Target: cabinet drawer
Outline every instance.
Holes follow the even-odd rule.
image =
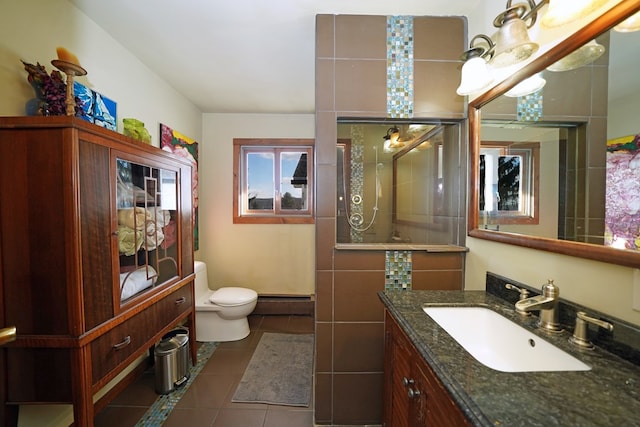
[[[120,363],[137,350],[158,331],[153,323],[152,306],[146,311],[140,313],[118,326],[107,332],[91,343],[92,375],[92,383],[94,384],[107,374]]]
[[[154,305],[154,312],[156,319],[156,324],[160,326],[164,326],[171,322],[185,313],[193,306],[192,285],[190,284],[177,290],[161,300]]]
[[[91,343],[92,373],[92,379],[93,385],[144,345],[164,327],[176,320],[191,308],[193,303],[192,299],[191,284],[177,290],[120,325],[107,332]]]

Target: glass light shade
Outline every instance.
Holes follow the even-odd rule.
[[[632,32],[640,30],[640,11],[614,27],[614,30],[620,32]]]
[[[513,18],[504,21],[496,36],[495,49],[495,53],[491,63],[494,67],[503,67],[512,65],[518,63],[527,59],[537,51],[539,47],[537,43],[532,42],[529,37],[526,22],[519,18]]]
[[[548,67],[547,70],[558,72],[576,69],[589,64],[596,60],[605,52],[605,48],[594,39]]]
[[[546,80],[538,73],[521,82],[505,93],[506,96],[511,97],[516,97],[525,96],[533,93],[543,88],[546,84]]]
[[[461,75],[461,82],[457,90],[458,95],[464,96],[483,91],[483,89],[487,89],[493,82],[494,78],[489,67],[484,59],[480,57],[475,57],[466,61],[463,65]]]
[[[550,0],[547,10],[541,21],[542,25],[548,27],[556,27],[583,18],[606,4],[610,0]]]

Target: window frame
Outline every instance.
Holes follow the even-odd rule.
[[[522,205],[523,210],[507,210],[487,212],[487,211],[480,209],[480,199],[478,207],[480,218],[485,217],[491,221],[491,224],[519,224],[523,225],[527,224],[532,225],[539,224],[539,175],[540,167],[539,162],[540,152],[540,142],[520,143],[516,145],[511,141],[481,141],[480,156],[483,149],[499,149],[502,156],[518,156],[522,158],[521,170],[521,174],[523,181],[519,184],[522,186],[521,191],[524,191]]]
[[[310,139],[295,139],[267,138],[259,139],[233,138],[233,224],[315,224],[314,211],[314,140]],[[303,211],[280,209],[280,200],[279,183],[274,181],[274,205],[273,210],[263,210],[252,212],[245,210],[243,203],[246,197],[245,190],[245,182],[247,173],[244,154],[248,152],[274,152],[274,174],[280,169],[280,159],[279,154],[294,151],[305,151],[307,155],[307,180],[308,208]]]

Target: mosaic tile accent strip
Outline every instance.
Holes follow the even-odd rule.
[[[414,87],[413,82],[414,66],[413,16],[387,16],[387,115],[392,118],[412,118],[414,106]]]
[[[213,353],[219,343],[213,342],[202,342],[198,349],[197,356],[197,362],[190,370],[190,377],[184,386],[166,395],[160,395],[138,422],[135,427],[153,427],[162,425],[193,382]]]
[[[363,199],[364,183],[364,129],[362,125],[353,124],[351,127],[350,135],[352,144],[351,149],[350,168],[351,172],[350,177],[350,193],[352,196],[349,202],[350,206],[349,211],[350,216],[361,215],[364,220],[363,203],[356,203],[353,196],[358,195]],[[363,243],[363,233],[353,229],[351,226],[350,231],[351,242],[356,243]]]
[[[389,250],[385,252],[385,290],[396,290],[411,289],[412,269],[412,251],[393,251]]]
[[[517,121],[539,121],[542,119],[543,111],[543,99],[542,90],[538,91],[522,97],[518,97],[517,104]]]

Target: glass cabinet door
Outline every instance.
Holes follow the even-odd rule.
[[[117,157],[116,162],[116,204],[117,208],[120,300],[122,304],[132,297],[162,284],[178,276],[178,254],[177,250],[178,218],[178,172],[170,169],[142,164]]]

